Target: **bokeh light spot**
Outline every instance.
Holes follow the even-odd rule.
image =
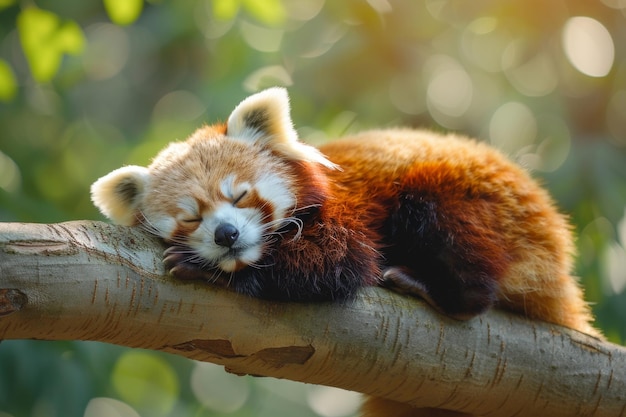
[[[115,399],[102,397],[95,398],[92,398],[87,405],[83,417],[141,417],[132,407],[125,403]]]
[[[4,60],[0,58],[0,101],[10,102],[16,96],[18,89],[17,80],[13,71],[10,65]]]
[[[244,80],[243,85],[246,91],[251,92],[257,92],[264,88],[275,86],[289,86],[293,83],[291,76],[283,66],[277,65],[260,68],[252,73]]]
[[[552,172],[558,169],[564,163],[568,156],[571,148],[571,135],[568,127],[562,119],[555,117],[551,117],[541,120],[543,139],[537,146],[536,153],[539,158],[539,166],[533,167],[545,172]]]
[[[614,240],[615,236],[613,224],[605,217],[600,216],[589,222],[581,231],[578,238],[580,250],[580,255],[579,257],[583,264],[588,266],[591,265],[601,257],[601,252],[600,248],[603,244],[600,242]]]
[[[482,17],[477,19],[473,21],[468,25],[468,29],[473,32],[477,34],[485,34],[493,32],[496,29],[498,22],[497,18],[491,16]]]
[[[609,32],[604,25],[598,21],[589,17],[583,16],[577,16],[569,19],[564,26],[562,34],[562,40],[565,53],[569,61],[577,70],[586,75],[593,77],[602,77],[607,75],[610,71],[613,65],[615,52],[613,41]]]
[[[178,399],[180,387],[177,376],[173,368],[161,357],[151,353],[140,351],[126,351],[118,360],[111,375],[112,384],[116,391],[123,400],[147,415],[156,416],[166,415],[170,413]]]
[[[610,294],[621,294],[626,288],[626,251],[623,246],[616,242],[613,242],[608,245],[603,254],[604,280],[605,278],[606,291]]]
[[[448,0],[425,0],[425,7],[432,17],[436,19],[440,19],[444,9],[448,4]]]
[[[510,41],[510,37],[506,31],[498,30],[498,19],[494,17],[482,17],[471,22],[466,28],[461,37],[461,43],[463,52],[473,64],[480,68],[489,72],[497,72],[501,71],[501,57],[504,50]]]
[[[323,417],[341,417],[351,415],[358,411],[361,404],[361,395],[354,392],[332,387],[322,386],[310,386],[307,393],[307,401],[312,410]]]
[[[218,39],[225,35],[236,24],[236,19],[229,18],[225,19],[215,15],[215,8],[219,2],[213,1],[211,2],[196,2],[196,9],[193,16],[197,29],[208,39]],[[238,6],[235,1],[228,0],[229,4],[236,5],[238,10]]]
[[[153,111],[153,119],[158,120],[168,119],[178,121],[192,121],[201,116],[205,113],[206,107],[202,101],[195,95],[189,91],[181,90],[177,90],[164,95],[156,104]]]
[[[428,85],[427,94],[430,103],[440,111],[450,116],[460,117],[465,113],[471,104],[472,94],[472,82],[468,75],[464,70],[458,69],[448,69],[435,76]]]
[[[272,29],[252,24],[244,20],[240,21],[240,33],[247,44],[256,50],[263,52],[276,52],[280,49],[284,32],[282,29]]]
[[[447,125],[446,120],[437,116],[442,115],[449,117],[458,118],[464,115],[469,108],[472,102],[473,90],[473,86],[471,78],[462,66],[454,59],[447,56],[437,55],[429,59],[425,65],[424,70],[428,80],[426,93],[428,107],[432,115],[436,120],[444,125]]]
[[[388,13],[392,12],[393,8],[389,1],[385,0],[367,0],[367,2],[377,13],[382,14]]]
[[[328,25],[324,30],[309,38],[304,42],[300,42],[298,45],[299,55],[304,58],[317,58],[328,52],[334,46],[346,35],[347,31],[345,27],[340,25]]]
[[[283,4],[286,11],[290,18],[302,21],[309,21],[318,15],[321,11],[325,3],[325,0],[309,0],[305,1],[297,0],[283,0]]]
[[[537,133],[537,123],[535,117],[529,108],[524,104],[517,102],[510,102],[502,105],[495,111],[491,119],[489,127],[489,135],[491,143],[497,148],[512,156],[525,147],[533,143]]]
[[[18,191],[21,185],[21,174],[19,168],[15,162],[7,155],[0,151],[0,188],[8,192],[14,192]]]
[[[232,413],[240,409],[248,399],[250,392],[249,382],[246,378],[226,373],[223,367],[209,363],[197,362],[191,374],[191,389],[198,401],[209,409],[223,413]]]
[[[507,47],[502,55],[502,67],[507,78],[517,91],[527,96],[544,96],[555,90],[558,84],[558,79],[557,70],[550,55],[546,52],[540,51],[535,54],[528,57],[527,51],[530,46],[524,40],[518,40],[510,43]]]
[[[617,237],[619,241],[619,242],[622,246],[626,247],[626,209],[625,207],[623,216],[620,220],[617,225]]]

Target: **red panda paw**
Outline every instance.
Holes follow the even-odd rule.
[[[179,279],[185,280],[206,279],[207,277],[207,272],[203,270],[196,264],[189,261],[193,256],[191,249],[181,246],[171,246],[164,251],[163,263],[168,273]]]
[[[392,290],[397,293],[416,296],[420,297],[434,308],[443,313],[435,301],[430,296],[428,290],[424,284],[411,276],[411,273],[408,268],[402,267],[389,267],[383,271],[381,285]]]
[[[411,295],[421,298],[437,311],[445,315],[458,320],[468,320],[493,306],[496,300],[496,285],[488,281],[480,283],[474,282],[470,284],[460,279],[454,280],[454,282],[436,281],[429,282],[425,280],[420,280],[417,275],[407,267],[395,266],[383,270],[381,285],[398,293]]]

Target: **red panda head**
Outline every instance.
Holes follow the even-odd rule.
[[[335,168],[318,150],[299,141],[290,119],[288,97],[284,89],[272,88],[249,97],[235,107],[226,124],[200,128],[186,141],[172,143],[159,153],[148,167],[128,166],[117,169],[96,181],[91,188],[92,200],[102,213],[116,223],[124,225],[142,224],[145,228],[170,242],[190,248],[189,259],[200,265],[232,272],[256,263],[284,230],[302,227],[302,220],[298,215],[307,209],[321,204],[326,196],[322,168]]]

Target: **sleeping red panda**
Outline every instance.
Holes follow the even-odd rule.
[[[563,325],[598,337],[600,333],[591,326],[592,317],[581,290],[571,275],[573,248],[571,230],[564,216],[558,213],[549,195],[524,171],[489,146],[461,136],[436,134],[425,130],[397,129],[369,131],[331,142],[317,149],[299,141],[291,121],[286,90],[274,87],[249,97],[236,107],[225,124],[201,127],[187,141],[170,144],[157,155],[149,167],[127,166],[111,172],[91,185],[92,200],[105,216],[122,225],[140,225],[169,243],[164,259],[167,269],[179,279],[200,278],[251,296],[290,301],[340,300],[350,298],[362,286],[381,285],[421,297],[441,313],[460,319],[470,318],[495,305],[536,319]],[[381,399],[370,399],[364,407],[365,416],[416,416],[443,415],[443,410],[416,409]]]

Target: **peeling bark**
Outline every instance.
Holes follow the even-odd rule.
[[[343,303],[275,303],[250,298],[198,282],[181,282],[164,275],[161,257],[163,248],[158,240],[134,229],[87,221],[56,224],[0,223],[0,339],[92,340],[168,352],[190,358],[220,364],[232,373],[270,376],[344,388],[424,407],[440,407],[490,416],[626,416],[626,349],[571,330],[497,311],[460,323],[437,314],[420,301],[376,288],[364,288],[354,301]]]

